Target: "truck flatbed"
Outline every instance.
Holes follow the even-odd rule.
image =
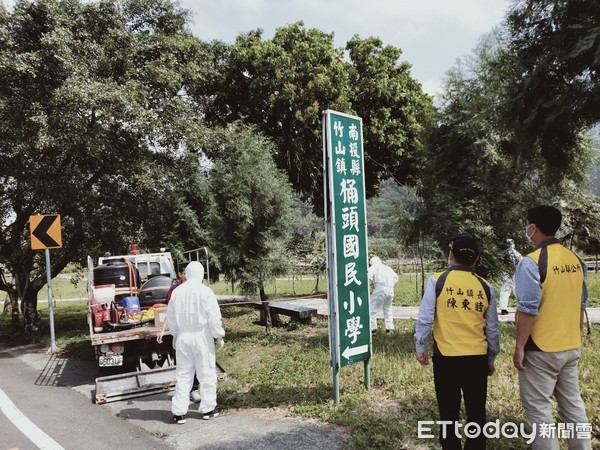
[[[148,324],[143,326],[133,328],[126,330],[110,331],[95,333],[91,333],[91,342],[93,346],[97,345],[134,340],[151,339],[157,337],[163,326],[155,326],[152,324]],[[168,328],[164,334],[166,335],[170,335]]]

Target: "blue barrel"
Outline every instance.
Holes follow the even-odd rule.
[[[120,303],[120,307],[121,305],[127,312],[132,313],[141,312],[140,301],[138,297],[136,296],[129,296],[123,298]]]

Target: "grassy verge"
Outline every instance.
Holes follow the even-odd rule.
[[[412,340],[414,320],[397,321],[395,333],[389,334],[376,334],[373,341],[374,354],[371,363],[371,390],[364,389],[363,364],[356,364],[342,368],[340,372],[340,404],[333,405],[332,377],[330,369],[327,318],[317,318],[310,326],[290,322],[266,335],[262,326],[257,325],[258,312],[250,308],[237,306],[222,307],[227,344],[217,355],[219,363],[228,372],[228,380],[219,383],[218,394],[220,404],[224,409],[282,407],[301,417],[318,419],[344,427],[348,433],[347,449],[377,448],[382,449],[426,449],[435,447],[435,439],[417,439],[417,424],[418,420],[436,420],[437,412],[431,366],[423,368],[415,361]],[[497,361],[496,372],[489,380],[488,409],[489,421],[521,423],[525,420],[519,399],[517,373],[511,364],[515,330],[514,324],[501,324],[503,351]],[[77,302],[58,302],[54,309],[57,344],[77,358],[92,359],[93,353],[88,340],[84,305]],[[593,423],[596,442],[600,448],[600,405],[597,400],[600,395],[600,354],[599,327],[595,324],[592,339],[585,339],[583,357],[580,364],[581,387],[589,419]],[[10,332],[10,317],[0,315],[0,342],[11,345],[21,343],[22,335]],[[501,439],[489,440],[488,449],[527,449],[524,439]],[[27,342],[50,346],[48,329],[27,337]],[[47,317],[45,305],[40,312]]]
[[[400,278],[398,283],[395,287],[395,305],[402,306],[417,306],[420,304],[422,288],[422,278],[419,274],[409,273],[404,273]],[[600,307],[600,273],[590,272],[588,275],[588,307]],[[496,296],[498,296],[500,288],[500,283],[496,280],[490,280],[495,288]],[[510,305],[516,307],[516,302],[514,296],[511,296]],[[432,273],[427,273],[425,276],[425,283],[426,283]]]
[[[322,319],[311,325],[276,329],[272,335],[266,336],[251,322],[259,317],[256,312],[234,307],[223,311],[230,343],[218,355],[220,363],[226,368],[230,378],[219,386],[220,403],[225,407],[235,408],[284,406],[300,416],[322,419],[346,427],[349,432],[349,441],[346,448],[356,449],[371,448],[389,449],[408,448],[433,448],[437,442],[417,439],[417,421],[422,420],[435,420],[437,413],[431,366],[423,368],[415,361],[412,340],[414,320],[397,321],[397,330],[392,334],[375,334],[373,343],[374,353],[371,363],[371,391],[364,390],[363,365],[357,364],[342,368],[340,375],[341,402],[336,408],[332,401],[332,379],[329,361],[327,322]],[[488,410],[489,420],[520,423],[525,421],[519,400],[517,374],[512,365],[512,347],[514,343],[515,325],[503,324],[501,330],[504,350],[497,360],[497,372],[489,380]],[[600,389],[600,377],[595,376],[600,363],[600,342],[587,339],[580,367],[582,390],[590,421],[595,425],[596,438],[600,437],[600,410],[597,400]],[[489,449],[527,449],[526,440],[503,438],[489,441]],[[594,332],[597,337],[599,329],[596,325]]]
[[[326,279],[322,278],[317,282],[311,275],[301,277],[289,277],[281,278],[274,282],[267,284],[266,290],[272,298],[308,295],[317,293],[324,294],[327,289]],[[58,302],[68,299],[87,299],[86,285],[86,277],[81,273],[74,272],[61,274],[52,281],[53,298]],[[402,306],[418,306],[420,302],[423,282],[423,277],[419,274],[407,272],[401,275],[395,289],[395,305]],[[589,307],[600,307],[600,273],[589,272]],[[239,291],[221,280],[210,285],[216,294],[225,295],[239,295]],[[38,300],[45,301],[48,297],[47,289],[42,289],[38,296]],[[431,273],[425,273],[425,282],[430,278]],[[494,282],[497,295],[499,291],[499,284]],[[515,306],[516,302],[512,297],[511,305]]]

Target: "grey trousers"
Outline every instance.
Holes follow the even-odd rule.
[[[580,449],[591,450],[591,428],[586,415],[584,403],[580,394],[577,365],[581,355],[581,349],[560,352],[527,351],[525,357],[526,372],[519,372],[519,381],[521,401],[531,427],[536,427],[536,437],[532,446],[533,450],[559,450],[559,436],[566,439],[570,450]],[[556,400],[561,423],[555,424],[553,413],[552,395]]]

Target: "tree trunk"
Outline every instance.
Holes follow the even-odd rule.
[[[315,294],[319,293],[318,292],[318,290],[319,280],[320,278],[318,274],[316,274],[316,281],[315,286],[312,293]]]
[[[259,291],[259,298],[263,307],[260,311],[260,324],[265,326],[265,330],[267,334],[270,334],[272,327],[272,319],[269,305],[266,294],[262,285]]]
[[[42,325],[41,316],[37,310],[37,299],[39,291],[44,287],[45,283],[42,277],[37,277],[30,281],[29,277],[29,273],[13,273],[14,289],[18,296],[16,299],[21,301],[21,313],[23,314],[24,324],[23,328],[25,333],[32,332],[39,330]]]
[[[41,328],[42,324],[41,316],[37,310],[37,296],[39,289],[35,290],[30,288],[26,290],[25,295],[21,303],[23,312],[24,322],[24,329],[25,333],[37,331]]]
[[[3,312],[6,313],[11,314],[11,325],[13,329],[18,330],[20,327],[19,302],[20,298],[19,293],[17,289],[16,279],[14,276],[11,283],[8,283],[3,271],[1,271],[1,281],[2,285],[6,290],[7,295],[5,300]]]
[[[419,240],[418,244],[419,252],[420,270],[421,274],[421,287],[420,297],[421,299],[424,294],[425,286],[425,281],[424,258],[424,254],[425,250],[424,249],[425,243],[423,238],[421,232],[419,232]]]
[[[269,303],[263,286],[261,286],[259,290],[260,296],[260,300],[262,304],[262,308],[260,311],[260,324],[265,326],[265,330],[267,334],[270,334],[274,324],[276,326],[280,324],[279,314],[271,312]]]
[[[7,292],[7,295],[4,306],[4,313],[11,315],[11,327],[17,331],[20,327],[19,301],[19,298],[12,292]]]
[[[18,330],[20,327],[20,319],[18,303],[18,299],[16,299],[15,303],[12,304],[11,319],[11,325],[14,330]]]

